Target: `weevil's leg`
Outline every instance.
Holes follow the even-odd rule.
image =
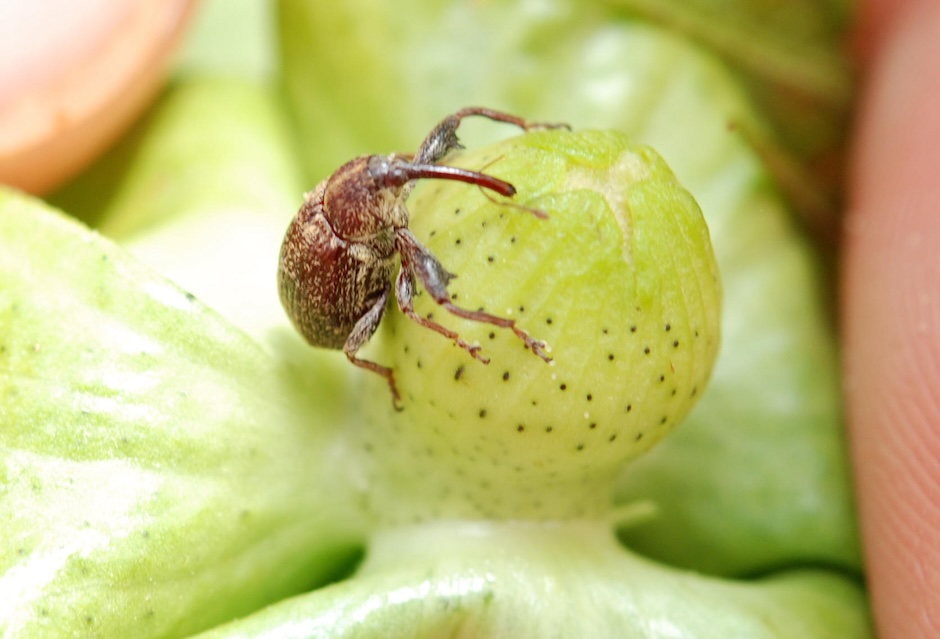
[[[365,314],[355,324],[352,331],[344,344],[343,351],[352,364],[380,375],[387,381],[392,395],[393,404],[397,410],[401,410],[401,398],[396,386],[392,369],[368,360],[357,358],[356,353],[371,337],[380,324],[391,290],[390,283],[378,296],[373,304]]]
[[[413,256],[401,253],[401,267],[396,284],[396,294],[400,310],[409,318],[424,327],[432,330],[450,339],[476,359],[484,363],[489,363],[488,359],[480,354],[481,346],[477,344],[471,345],[461,338],[459,334],[435,322],[429,318],[422,317],[415,312],[413,303],[415,292],[415,270]],[[446,284],[454,276],[446,271],[437,263],[438,269],[433,278],[446,291]]]
[[[397,245],[403,264],[407,262],[412,265],[413,273],[436,302],[454,315],[471,320],[490,324],[503,328],[509,328],[537,355],[547,362],[552,360],[547,351],[547,344],[543,341],[537,340],[518,327],[514,320],[493,315],[480,311],[471,311],[452,304],[446,285],[454,276],[446,271],[437,259],[414,236],[408,229],[399,229],[396,233]]]
[[[450,151],[462,148],[456,135],[456,131],[461,121],[468,116],[481,116],[496,121],[514,125],[524,130],[559,128],[571,128],[564,124],[555,124],[530,122],[520,117],[496,110],[483,107],[466,107],[446,117],[436,125],[424,140],[414,158],[415,163],[437,163],[447,155]]]

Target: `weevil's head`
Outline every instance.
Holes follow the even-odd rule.
[[[389,235],[394,229],[408,226],[408,213],[404,200],[404,188],[408,181],[404,176],[398,176],[395,171],[395,156],[370,155],[358,157],[346,163],[327,179],[323,187],[322,202],[324,214],[337,235],[347,241],[369,243],[378,236]]]

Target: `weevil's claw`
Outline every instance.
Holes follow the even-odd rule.
[[[387,380],[392,397],[392,403],[393,407],[396,412],[402,412],[404,409],[401,396],[398,390],[393,375],[388,375]]]
[[[552,362],[553,358],[549,355],[547,350],[548,346],[546,342],[542,341],[538,341],[533,348],[533,352],[540,357],[546,362]]]
[[[482,346],[478,344],[474,344],[472,345],[457,337],[456,344],[465,350],[475,359],[484,364],[489,364],[490,360],[489,358],[480,354],[482,350]]]
[[[518,328],[513,323],[512,330],[517,336],[524,341],[525,345],[532,350],[532,352],[540,357],[546,362],[551,362],[552,358],[548,353],[548,349],[550,348],[546,342],[542,340],[537,340],[523,330]]]

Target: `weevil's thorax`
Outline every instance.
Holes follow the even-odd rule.
[[[408,213],[405,204],[406,193],[401,184],[397,184],[391,173],[390,157],[378,155],[359,157],[343,165],[329,178],[324,190],[323,201],[324,213],[337,235],[348,241],[369,245],[384,244],[391,241],[395,229],[408,227]]]

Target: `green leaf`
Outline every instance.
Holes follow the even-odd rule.
[[[340,400],[331,384],[306,385],[311,380],[268,354],[193,297],[153,273],[111,243],[34,200],[3,189],[0,193],[0,516],[4,542],[0,551],[0,631],[11,636],[177,636],[204,628],[329,579],[355,554],[361,533],[358,515],[350,509],[350,485],[331,463],[330,444],[336,420],[322,406]]]

